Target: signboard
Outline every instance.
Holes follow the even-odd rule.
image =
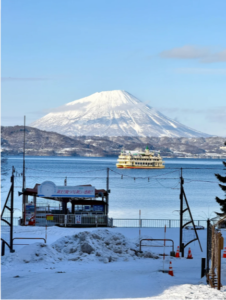
[[[93,205],[93,211],[100,212],[104,212],[104,206],[102,205]]]
[[[82,222],[82,216],[80,215],[76,215],[75,223],[77,224],[81,224]]]
[[[39,186],[38,187],[38,195],[36,196],[43,197],[69,197],[67,198],[74,197],[80,197],[84,198],[84,197],[88,198],[95,197],[95,187],[91,186],[56,186],[53,182],[49,181],[45,181]]]
[[[53,217],[55,216],[52,215],[46,215],[46,220],[49,221],[53,221]]]

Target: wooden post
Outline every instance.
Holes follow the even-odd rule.
[[[211,226],[209,218],[207,221],[207,245],[206,250],[207,248],[206,257],[206,274],[210,273],[209,272],[209,262],[211,258],[210,255],[209,247],[211,247],[211,243],[210,240],[211,242],[210,230]],[[209,283],[208,280],[208,276],[207,279],[207,283]]]
[[[218,236],[218,252],[217,256],[218,254],[218,260],[217,258],[218,263],[217,270],[218,280],[217,285],[217,289],[220,290],[221,286],[221,250],[223,250],[224,242],[224,240],[221,233],[219,231]]]

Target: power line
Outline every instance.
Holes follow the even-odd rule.
[[[72,172],[64,171],[66,172],[57,171],[57,173],[71,174],[78,173],[87,173],[99,171],[105,170],[106,172],[106,168],[102,168],[104,169],[98,169],[86,171],[76,171],[78,172],[74,171]],[[28,168],[26,166],[26,169],[38,171],[50,173],[53,173],[53,171],[44,170],[40,169]]]

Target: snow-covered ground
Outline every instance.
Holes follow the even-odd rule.
[[[7,253],[2,259],[1,298],[6,299],[108,299],[140,299],[144,298],[159,299],[226,299],[226,259],[222,259],[222,285],[221,292],[211,288],[206,284],[206,278],[201,278],[201,258],[206,256],[206,230],[198,231],[204,252],[201,252],[197,241],[190,244],[194,259],[165,257],[164,269],[168,270],[171,260],[174,273],[173,277],[159,271],[163,269],[163,257],[159,254],[163,253],[163,247],[144,247],[142,255],[137,256],[132,249],[138,250],[139,228],[91,228],[87,229],[48,227],[47,232],[47,245],[41,240],[15,240],[15,243],[31,243],[27,246],[21,246],[15,245],[15,254]],[[14,237],[45,237],[45,227],[14,227]],[[141,238],[164,238],[164,228],[142,228],[141,233]],[[176,249],[179,241],[179,228],[167,229],[166,238],[174,240]],[[185,238],[190,239],[194,233],[188,229],[185,233]],[[171,251],[171,247],[166,247],[166,255]],[[4,237],[6,228],[2,228],[2,236]],[[222,233],[226,241],[226,229]],[[154,246],[162,244],[161,242],[154,242]],[[187,247],[185,252],[187,256]]]

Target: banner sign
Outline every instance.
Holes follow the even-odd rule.
[[[80,215],[76,215],[76,218],[75,223],[77,224],[81,224],[82,222],[81,223],[82,219],[82,216]]]
[[[39,186],[38,187],[38,195],[36,196],[43,197],[69,197],[67,198],[74,197],[80,197],[84,198],[84,197],[88,198],[95,197],[95,187],[91,186],[56,186],[53,182],[49,181],[45,181]]]

